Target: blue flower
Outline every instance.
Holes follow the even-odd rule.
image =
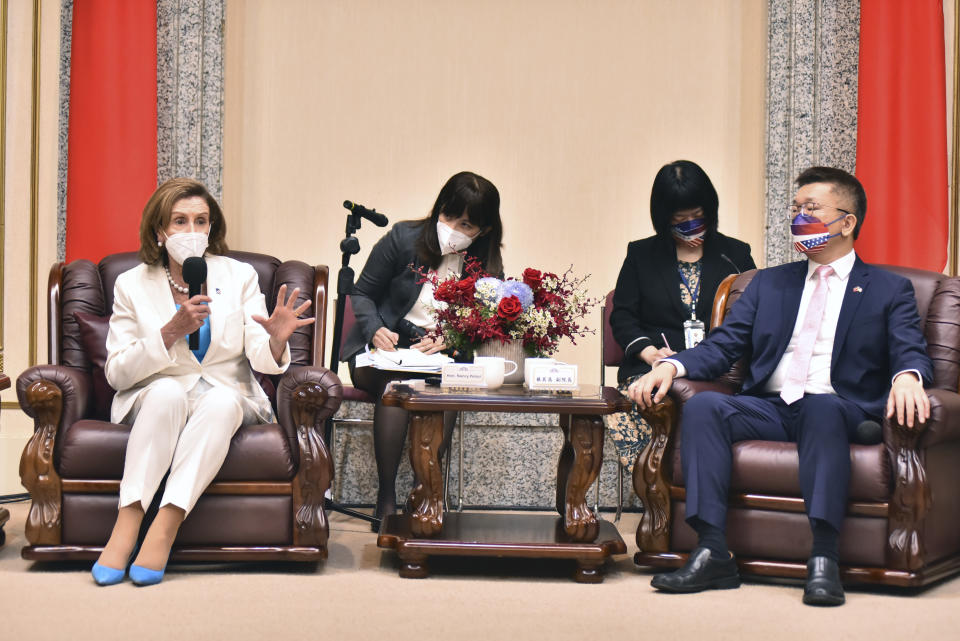
[[[528,309],[533,303],[534,296],[531,288],[525,283],[518,281],[511,280],[503,282],[500,293],[500,299],[515,295],[519,300],[524,310]]]

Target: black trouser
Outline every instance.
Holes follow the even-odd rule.
[[[355,367],[355,359],[351,359],[348,364],[354,386],[368,393],[376,399],[373,419],[374,449],[379,480],[376,515],[381,517],[396,511],[396,495],[395,482],[409,423],[409,413],[402,408],[383,406],[382,396],[389,381],[423,377],[424,375],[376,369],[372,367]],[[444,412],[444,435],[439,454],[442,458],[447,448],[456,418],[456,412]]]

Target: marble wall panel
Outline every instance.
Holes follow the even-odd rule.
[[[768,57],[766,162],[767,166],[765,255],[767,267],[797,260],[798,256],[792,247],[786,210],[795,190],[793,181],[802,170],[812,165],[831,165],[853,172],[855,168],[858,54],[859,50],[859,0],[768,0]]]
[[[217,199],[221,199],[222,187],[223,58],[224,0],[157,0],[157,50],[158,125],[157,140],[158,166],[158,183],[176,176],[193,177],[203,182]]]

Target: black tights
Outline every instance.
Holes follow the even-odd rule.
[[[418,377],[408,373],[394,372],[367,367],[355,368],[352,361],[349,363],[351,376],[354,386],[367,392],[376,399],[373,422],[374,448],[379,480],[379,486],[375,516],[380,517],[395,513],[397,507],[395,483],[404,444],[406,440],[410,413],[401,408],[384,406],[382,402],[382,395],[387,384],[393,380],[401,380]],[[456,412],[444,412],[443,440],[438,454],[442,460],[448,446],[456,418]]]

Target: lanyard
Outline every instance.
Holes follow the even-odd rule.
[[[692,289],[689,282],[683,272],[682,268],[678,264],[678,270],[681,281],[691,298],[691,304],[690,308],[691,314],[691,318],[696,318],[696,308],[699,296],[701,282],[702,278],[697,278],[697,285],[695,290]],[[702,269],[701,271],[701,277],[702,275]]]

